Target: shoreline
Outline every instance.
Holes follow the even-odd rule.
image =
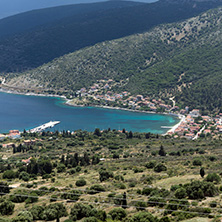
[[[124,111],[141,113],[150,114],[164,115],[173,116],[177,118],[181,119],[178,124],[173,125],[166,133],[160,135],[166,135],[170,132],[173,131],[184,121],[182,117],[182,120],[181,117],[181,116],[185,118],[186,117],[179,114],[169,113],[165,112],[161,113],[157,113],[153,111],[148,111],[136,110],[125,108],[118,107],[104,106],[100,106],[96,105],[92,106],[88,106],[73,104],[69,103],[73,100],[68,99],[64,96],[55,95],[47,94],[26,93],[22,93],[17,91],[2,89],[4,88],[0,88],[0,92],[5,93],[19,95],[30,96],[49,97],[55,98],[59,98],[64,100],[63,104],[67,105],[65,106],[80,107],[93,107],[107,109],[120,110]],[[171,127],[170,125],[169,127]]]
[[[182,119],[179,121],[180,122],[175,125],[164,134],[165,135],[166,135],[172,132],[173,134],[177,128],[184,122],[186,117],[183,115],[178,115],[178,118]]]

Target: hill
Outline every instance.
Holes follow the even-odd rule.
[[[53,22],[49,17],[47,25],[43,22],[49,10],[39,12],[35,15],[36,12],[30,12],[30,15],[26,14],[9,18],[5,20],[0,33],[8,32],[11,35],[6,38],[0,40],[0,72],[8,72],[23,71],[37,67],[67,53],[73,52],[87,46],[91,46],[99,42],[115,39],[137,33],[141,33],[163,23],[176,22],[195,16],[202,12],[221,4],[219,0],[213,2],[211,1],[202,2],[188,1],[178,1],[178,3],[163,1],[148,4],[136,5],[132,6],[133,3],[128,3],[121,1],[104,2],[102,8],[97,8],[100,4],[98,2],[95,10],[80,14],[75,14],[71,16],[69,12],[67,17],[63,17],[65,13],[61,13],[60,19]],[[107,4],[130,4],[132,7],[114,7],[111,9],[107,9]],[[14,27],[20,27],[21,23],[24,20],[33,22],[28,22],[21,29],[16,31],[17,35],[12,35],[15,29]],[[53,18],[58,9],[50,9]],[[10,29],[9,27],[8,23],[12,24]],[[40,26],[42,21],[44,24]],[[102,9],[104,6],[106,9]],[[28,18],[33,18],[32,20]],[[30,28],[31,30],[26,30]]]
[[[31,0],[18,0],[20,1],[14,0],[9,0],[11,1],[5,0],[1,0],[0,3],[0,19],[6,17],[21,13],[27,11],[44,8],[66,5],[77,4],[84,3],[84,4],[88,3],[103,2],[107,0],[52,0],[54,1],[46,0],[37,0],[39,1]],[[148,3],[156,0],[141,0],[141,2],[145,2]]]
[[[41,26],[41,28],[55,26],[57,22],[62,19],[72,17],[72,20],[75,20],[76,22],[80,21],[85,18],[85,16],[89,13],[95,12],[99,11],[99,12],[111,9],[120,8],[139,5],[143,3],[132,2],[130,1],[110,1],[106,2],[97,3],[89,4],[78,4],[62,6],[30,11],[16,15],[0,20],[0,39],[1,39],[17,34],[17,35],[29,30],[34,30]]]
[[[222,41],[221,34],[222,28],[221,24],[222,8],[219,8],[211,10],[196,17],[177,23],[158,26],[150,31],[142,34],[138,34],[116,40],[103,42],[56,59],[49,63],[15,78],[12,77],[16,74],[9,75],[8,84],[28,88],[36,87],[40,89],[57,90],[64,94],[68,92],[73,93],[82,87],[89,87],[98,80],[111,78],[117,81],[129,79],[126,85],[117,90],[128,90],[132,95],[141,94],[147,96],[163,98],[168,98],[176,95],[177,101],[180,105],[187,105],[205,110],[221,109],[221,65]]]

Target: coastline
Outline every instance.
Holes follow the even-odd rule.
[[[22,93],[17,91],[2,89],[4,88],[0,88],[0,92],[5,93],[19,95],[32,96],[47,97],[60,98],[66,100],[67,100],[65,96],[62,96],[50,94],[44,94],[28,93]]]
[[[185,116],[180,114],[169,113],[163,112],[165,113],[158,113],[151,111],[134,110],[125,108],[118,107],[102,106],[95,105],[90,107],[94,107],[106,109],[121,110],[130,112],[134,112],[150,114],[165,115],[172,116],[176,117],[180,119],[180,121],[171,127],[170,128],[166,133],[160,134],[164,136],[173,131],[173,132],[179,127],[181,123],[185,121]],[[65,104],[69,106],[78,107],[86,107],[88,106],[74,104],[70,104],[71,100],[66,99],[66,100]]]
[[[181,119],[178,124],[173,125],[166,133],[160,135],[166,135],[170,132],[175,131],[176,128],[184,121],[182,117],[182,120],[181,117],[183,115],[177,114],[164,112],[160,113],[157,113],[153,111],[148,111],[136,110],[125,108],[117,107],[105,106],[101,106],[96,105],[92,106],[88,106],[88,107],[93,107],[107,109],[119,110],[131,112],[135,112],[149,114],[165,115],[177,117],[177,118]],[[46,97],[59,98],[64,100],[63,104],[74,107],[87,107],[87,106],[74,104],[71,103],[72,100],[68,99],[64,96],[55,95],[47,94],[26,93],[19,92],[14,90],[8,90],[1,88],[0,87],[0,92],[5,93],[13,94],[17,95],[32,96]],[[184,115],[183,117],[185,118]]]
[[[178,115],[178,118],[182,119],[179,121],[180,122],[175,125],[164,134],[165,135],[166,135],[172,132],[173,134],[174,132],[185,120],[185,116],[183,115]]]

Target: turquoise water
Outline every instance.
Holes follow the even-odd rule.
[[[110,128],[120,130],[124,128],[128,131],[132,130],[134,132],[149,132],[161,134],[166,132],[168,129],[161,128],[161,126],[174,126],[179,120],[173,116],[154,114],[150,114],[117,110],[89,107],[72,107],[65,105],[63,100],[59,98],[27,96],[3,93],[0,93],[0,132],[2,133],[7,132],[12,129],[25,130],[33,128],[50,121],[61,121],[61,123],[52,130],[69,130],[71,131],[80,129],[90,131],[94,131],[95,128],[106,129]]]

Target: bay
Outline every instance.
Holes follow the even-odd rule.
[[[1,92],[0,95],[0,133],[5,133],[12,129],[17,129],[21,131],[25,129],[27,130],[38,126],[50,121],[60,121],[62,122],[51,130],[68,130],[72,131],[80,129],[94,132],[95,128],[106,129],[110,128],[120,130],[124,128],[128,131],[139,132],[149,132],[161,134],[165,133],[168,129],[161,128],[161,126],[172,126],[178,123],[180,121],[175,117],[167,115],[142,113],[138,112],[134,112],[112,109],[108,109],[93,107],[73,107],[65,105],[63,99],[59,98],[51,97],[29,96],[5,93]]]

